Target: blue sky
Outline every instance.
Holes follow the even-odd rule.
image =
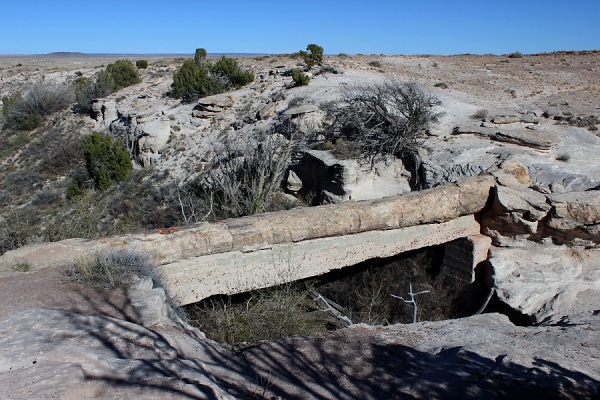
[[[205,47],[209,53],[287,53],[304,49],[309,42],[321,45],[327,54],[414,54],[509,53],[517,50],[526,53],[589,49],[600,49],[600,0],[410,0],[362,0],[253,0],[212,0],[208,1],[176,0],[99,0],[0,0],[0,54],[36,54],[61,51],[93,53],[193,53],[197,47]]]

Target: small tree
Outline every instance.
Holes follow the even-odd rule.
[[[315,65],[321,65],[323,61],[323,51],[324,51],[322,47],[315,44],[309,44],[306,49],[308,51],[300,51],[299,53],[309,68]]]
[[[207,55],[207,51],[203,48],[197,48],[195,52],[194,61],[198,66],[202,65],[206,60]]]
[[[110,187],[112,183],[125,180],[132,173],[132,162],[129,154],[123,142],[119,140],[114,140],[109,136],[102,135],[98,132],[93,132],[92,134],[84,138],[82,145],[87,169],[94,182],[96,189],[105,190]]]

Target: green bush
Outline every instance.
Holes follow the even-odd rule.
[[[295,68],[291,70],[291,75],[293,80],[295,84],[295,86],[304,86],[308,85],[310,81],[310,77],[303,72],[299,68]]]
[[[210,72],[215,76],[222,77],[229,81],[232,87],[239,88],[254,81],[254,74],[250,71],[241,69],[237,60],[229,57],[222,56],[217,62],[210,66]]]
[[[209,75],[209,70],[204,66],[199,66],[192,60],[190,59],[185,61],[183,65],[174,73],[173,78],[170,95],[176,98],[180,98],[185,102],[193,102],[199,98],[223,92],[225,90],[223,86]]]
[[[148,67],[148,61],[146,60],[137,60],[136,63],[136,67],[139,69],[147,69]]]
[[[323,51],[324,51],[322,47],[315,44],[309,44],[306,49],[308,51],[300,51],[299,53],[309,68],[315,65],[321,65],[323,61]]]
[[[105,72],[112,78],[114,85],[113,92],[121,89],[142,82],[138,71],[135,67],[131,61],[125,60],[117,60],[116,62],[107,66]]]
[[[195,52],[194,61],[197,65],[200,65],[204,63],[206,59],[207,55],[207,51],[203,48],[197,48]]]
[[[241,69],[237,60],[223,56],[217,62],[213,64],[206,62],[198,63],[191,59],[186,60],[180,68],[173,74],[173,82],[169,95],[175,98],[180,98],[185,102],[193,102],[199,98],[225,92],[231,87],[238,88],[251,82],[254,80],[254,74],[250,71]]]
[[[84,138],[82,144],[86,166],[89,174],[93,178],[96,189],[105,190],[110,187],[113,183],[125,180],[132,173],[132,162],[129,154],[123,142],[119,140],[114,140],[109,136],[101,135],[98,131]]]

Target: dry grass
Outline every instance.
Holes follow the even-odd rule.
[[[126,249],[122,250],[110,249],[98,251],[92,254],[79,258],[69,266],[68,273],[72,280],[94,286],[98,286],[110,289],[120,289],[125,288],[131,283],[135,276],[154,276],[154,265],[150,257],[145,254],[132,250]]]

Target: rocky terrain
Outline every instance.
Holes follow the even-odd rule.
[[[161,176],[179,182],[190,181],[207,168],[214,145],[227,136],[247,141],[293,121],[296,132],[318,139],[328,104],[336,101],[343,87],[377,83],[389,77],[414,82],[441,99],[440,119],[428,132],[419,153],[422,163],[418,171],[398,160],[369,169],[354,160],[340,160],[325,146],[314,146],[286,178],[288,196],[307,188],[321,202],[342,203],[408,193],[417,174],[428,189],[482,174],[492,176],[495,183],[485,210],[477,214],[482,234],[492,239],[488,260],[493,279],[490,285],[504,314],[486,313],[462,319],[376,327],[359,324],[319,337],[298,337],[254,344],[232,350],[210,340],[180,319],[168,304],[163,290],[142,279],[126,292],[93,289],[70,281],[59,264],[31,263],[25,271],[14,264],[29,248],[15,250],[0,257],[0,398],[299,398],[598,398],[600,394],[600,191],[599,85],[600,52],[564,52],[511,58],[491,55],[429,56],[328,56],[324,68],[314,67],[309,86],[293,87],[286,72],[300,61],[283,55],[239,60],[254,71],[256,80],[244,88],[186,105],[165,96],[180,60],[148,58],[151,66],[142,72],[142,82],[95,102],[91,116],[63,112],[50,123],[59,128],[76,125],[81,136],[98,129],[131,142],[138,168],[153,171],[142,183],[154,186],[153,177]],[[63,82],[73,78],[75,69],[90,77],[111,59],[75,58],[1,58],[0,95],[8,94],[38,79]],[[1,169],[13,174],[15,165],[26,169],[25,149],[3,156]],[[31,188],[28,195],[63,184],[66,178],[62,176]],[[38,256],[49,250],[36,246]],[[433,205],[423,204],[424,216]],[[433,203],[448,201],[439,196]],[[5,211],[16,205],[4,204]]]

